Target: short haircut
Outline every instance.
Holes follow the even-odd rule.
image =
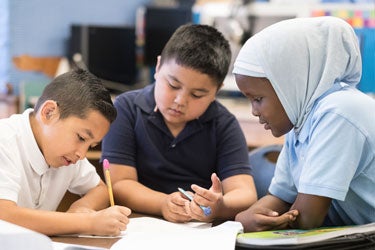
[[[186,24],[181,26],[176,30],[167,43],[161,53],[161,65],[165,62],[174,59],[178,65],[196,70],[209,76],[218,84],[219,88],[227,75],[231,59],[231,51],[229,43],[219,31],[212,26],[199,24]]]
[[[42,94],[39,98],[34,108],[34,112],[37,112],[45,101],[49,100],[53,100],[57,102],[60,113],[60,119],[64,119],[70,116],[75,116],[81,119],[85,119],[89,111],[98,111],[111,123],[115,120],[117,113],[113,105],[109,91],[104,87],[100,79],[87,71],[82,69],[75,69],[57,77],[49,84],[45,88]]]

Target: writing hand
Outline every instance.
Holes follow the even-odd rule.
[[[132,211],[126,207],[120,206],[114,206],[96,212],[94,213],[90,213],[90,220],[88,220],[88,223],[91,224],[91,228],[87,232],[83,232],[87,234],[100,235],[104,235],[115,236],[120,235],[121,231],[125,230],[129,221],[128,217]]]

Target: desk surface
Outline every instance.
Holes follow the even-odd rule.
[[[55,242],[59,242],[69,244],[74,244],[87,246],[98,247],[109,249],[111,248],[113,244],[117,242],[120,238],[90,238],[70,237],[66,237],[61,236],[57,237],[49,237]]]

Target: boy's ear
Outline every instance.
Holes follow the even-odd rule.
[[[59,113],[58,106],[56,102],[52,100],[47,100],[46,103],[45,101],[41,107],[40,112],[41,119],[44,123],[48,123],[53,120],[59,118]]]
[[[156,72],[158,72],[160,68],[161,64],[160,66],[161,56],[159,56],[161,55],[157,56],[157,63],[155,69]]]
[[[157,63],[155,69],[154,78],[156,81],[156,76],[158,72],[160,69],[160,64],[161,56],[157,56]]]

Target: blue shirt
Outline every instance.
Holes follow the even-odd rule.
[[[346,225],[370,223],[375,221],[375,101],[369,97],[352,87],[336,84],[330,91],[315,102],[309,115],[299,134],[292,131],[288,133],[285,144],[278,160],[274,176],[269,189],[270,193],[289,203],[294,203],[297,193],[301,193],[333,198],[328,215],[329,221],[334,225]]]
[[[102,145],[102,159],[106,158],[112,163],[137,167],[138,181],[151,189],[166,193],[177,192],[177,186],[189,190],[192,183],[208,188],[212,185],[210,175],[215,172],[221,180],[234,175],[243,174],[251,174],[248,156],[248,150],[245,138],[237,120],[225,107],[215,101],[211,104],[203,115],[198,119],[188,122],[185,127],[177,137],[173,136],[167,127],[160,112],[155,112],[154,85],[150,85],[142,89],[123,93],[116,98],[115,106],[119,114],[104,139]]]

